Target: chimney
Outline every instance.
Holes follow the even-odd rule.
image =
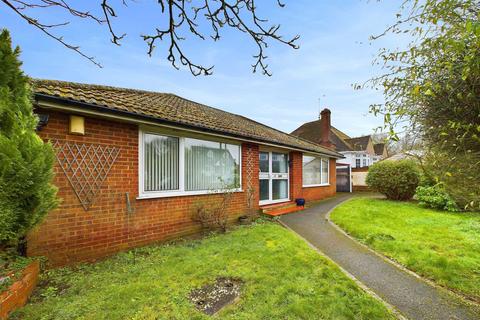
[[[334,146],[330,139],[331,119],[331,111],[327,108],[326,108],[321,111],[320,116],[321,131],[320,134],[321,140],[320,144],[328,148],[333,148]]]

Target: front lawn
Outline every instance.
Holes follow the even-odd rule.
[[[335,209],[330,216],[332,220],[351,235],[372,248],[397,261],[415,272],[451,289],[480,302],[480,213],[449,213],[423,208],[412,202],[397,202],[378,199],[364,198],[358,198],[348,201]]]
[[[198,312],[188,298],[191,290],[212,282],[218,277],[234,277],[244,280],[239,301],[220,311],[217,318],[226,319],[394,319],[382,304],[363,291],[334,265],[305,244],[301,239],[275,223],[260,223],[252,226],[241,227],[225,235],[212,236],[200,241],[186,241],[175,245],[147,247],[124,253],[98,263],[79,267],[54,270],[44,277],[42,288],[36,292],[32,302],[14,316],[19,319],[206,319],[210,317]]]

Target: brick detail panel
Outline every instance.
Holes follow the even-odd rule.
[[[49,214],[41,225],[36,228],[28,237],[28,256],[42,255],[47,257],[53,266],[63,265],[100,258],[125,249],[163,241],[198,232],[201,227],[191,217],[193,205],[199,201],[215,201],[221,199],[221,195],[182,196],[151,199],[137,199],[138,193],[138,127],[132,124],[103,120],[89,117],[85,118],[85,136],[68,134],[68,115],[64,113],[41,110],[50,116],[48,124],[38,133],[45,140],[56,140],[60,141],[108,145],[118,147],[120,151],[117,159],[100,189],[93,205],[86,212],[81,205],[65,175],[57,164],[55,168],[56,175],[54,182],[59,189],[60,206]],[[258,210],[258,145],[246,143],[242,144],[242,185],[243,191],[235,193],[229,209],[229,217],[233,220],[246,212],[246,183],[250,183],[255,190],[254,206]],[[128,191],[133,212],[128,214],[126,196]]]
[[[303,154],[300,152],[290,152],[289,158],[290,162],[290,194],[291,200],[295,200],[297,198],[303,198],[303,188],[302,190],[303,180],[302,160]]]
[[[22,278],[14,283],[4,292],[0,294],[0,320],[6,320],[9,314],[15,310],[22,307],[27,303],[28,299],[35,288],[37,284],[40,270],[39,262],[38,260],[33,262],[23,270],[22,274]]]
[[[253,193],[253,198],[250,200],[253,205],[252,209],[258,209],[259,197],[259,146],[255,144],[245,143],[242,147],[242,166],[245,170],[242,175],[245,178],[242,182],[242,186],[245,191]]]

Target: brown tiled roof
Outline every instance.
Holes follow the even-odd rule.
[[[383,143],[376,143],[378,144],[374,144],[374,150],[375,154],[380,156],[383,155],[385,147],[385,144]]]
[[[354,151],[361,151],[366,150],[370,139],[371,139],[371,136],[369,135],[367,136],[365,136],[348,139],[345,141],[350,145],[351,145]]]
[[[320,136],[321,128],[321,123],[320,119],[315,121],[305,123],[291,133],[293,135],[316,143],[320,143],[321,141],[321,134]]]
[[[90,105],[133,116],[146,117],[154,120],[172,123],[181,126],[197,128],[202,130],[215,132],[239,138],[244,138],[303,150],[318,153],[330,155],[334,157],[343,157],[342,155],[311,142],[288,134],[272,128],[242,116],[227,112],[185,99],[173,94],[121,88],[106,86],[76,83],[52,80],[31,80],[37,100],[50,97],[59,98],[65,103],[72,102],[79,103],[86,108]]]
[[[332,141],[336,146],[335,150],[340,152],[345,151],[351,151],[353,150],[352,146],[346,141],[350,138],[348,136],[339,130],[332,126],[331,129],[331,134],[330,136]]]
[[[314,142],[318,144],[321,142],[321,119],[314,121],[305,123],[291,133],[291,134],[310,141]],[[330,138],[331,142],[335,145],[335,150],[340,152],[343,151],[353,151],[352,147],[344,140],[349,138],[346,134],[332,126],[330,133]]]
[[[352,137],[350,137],[346,134],[338,129],[332,126],[331,128],[335,135],[337,135],[340,139],[347,140],[345,139],[349,139]]]

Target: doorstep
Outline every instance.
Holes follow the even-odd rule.
[[[304,206],[299,206],[293,201],[286,201],[288,202],[283,202],[281,203],[268,205],[260,206],[260,210],[261,209],[263,214],[271,216],[278,216],[295,212],[300,211],[304,209]]]

